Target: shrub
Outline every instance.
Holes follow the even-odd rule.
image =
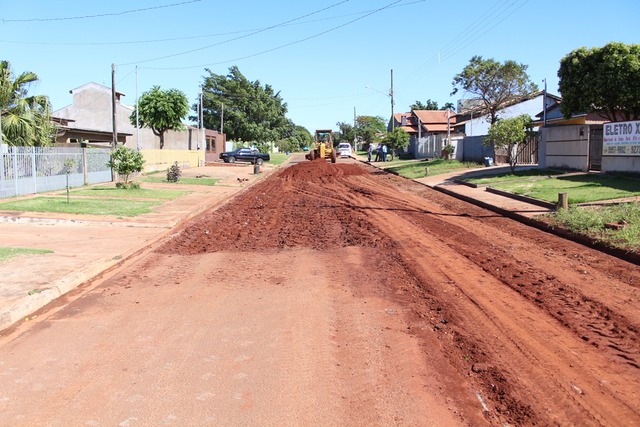
[[[121,188],[128,188],[126,184],[128,184],[130,175],[135,172],[139,172],[143,170],[144,160],[142,155],[139,151],[128,148],[123,145],[119,145],[116,149],[111,151],[111,159],[107,162],[108,166],[114,169],[118,175],[124,178],[124,186]]]
[[[180,167],[177,161],[167,170],[167,181],[170,182],[178,182],[182,174],[181,168]]]

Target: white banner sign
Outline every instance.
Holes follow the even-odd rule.
[[[603,155],[627,155],[636,156],[640,155],[640,121],[630,121],[626,122],[621,122],[607,123],[603,125]]]

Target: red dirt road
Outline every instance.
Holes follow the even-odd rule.
[[[0,341],[0,425],[329,425],[496,426],[513,425],[640,426],[639,269],[633,265],[526,226],[411,182],[356,163],[315,161],[296,164],[248,188],[220,209],[201,215],[156,250],[102,282],[60,300],[28,325],[22,325]]]

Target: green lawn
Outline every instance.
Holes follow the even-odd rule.
[[[563,174],[566,172],[548,169],[530,168],[532,169],[519,170],[513,173],[509,172],[500,174],[475,177],[460,178],[461,180],[467,182],[479,185],[492,185],[512,181],[521,181],[525,178],[530,178],[531,180],[549,178]]]
[[[189,193],[189,191],[184,190],[162,189],[148,189],[146,188],[130,189],[117,188],[113,186],[94,186],[96,187],[84,188],[71,191],[70,196],[73,200],[73,196],[105,197],[112,198],[125,198],[129,199],[133,198],[144,199],[154,199],[171,200]]]
[[[146,200],[107,198],[77,198],[71,197],[69,204],[66,197],[60,197],[40,196],[38,197],[2,202],[0,202],[0,210],[34,211],[39,212],[52,212],[78,214],[109,215],[124,216],[135,216],[151,212],[151,208],[164,202],[161,200]]]
[[[269,164],[278,165],[283,163],[291,156],[284,153],[272,153],[274,154],[270,154],[270,159]]]
[[[420,178],[427,176],[427,168],[430,176],[448,173],[458,171],[463,172],[464,170],[477,168],[483,165],[473,162],[462,162],[455,160],[446,160],[439,158],[430,160],[395,160],[385,164],[384,169],[397,173],[402,176],[413,179]]]
[[[167,181],[166,177],[156,176],[146,176],[141,179],[142,182],[158,183],[175,184],[197,185],[214,186],[221,178],[215,178],[203,177],[199,178],[193,177],[181,177],[177,183]]]
[[[590,202],[629,197],[640,195],[640,180],[624,176],[593,174],[583,174],[575,175],[571,174],[566,176],[549,177],[540,179],[523,178],[518,181],[512,180],[508,181],[491,183],[492,187],[552,202],[557,202],[559,193],[567,193],[570,204]]]
[[[548,219],[551,223],[561,225],[575,232],[585,234],[615,247],[633,251],[640,251],[640,203],[626,203],[617,205],[611,205],[600,207],[571,207],[567,210],[561,209],[557,213],[548,215]],[[604,225],[610,223],[625,224],[621,229],[610,229]]]
[[[53,251],[45,249],[23,248],[0,247],[0,262],[1,262],[13,257],[25,254],[40,254],[53,253]]]

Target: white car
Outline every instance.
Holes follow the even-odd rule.
[[[340,143],[338,146],[338,152],[341,157],[351,157],[352,155],[352,149],[350,144],[346,143]]]

